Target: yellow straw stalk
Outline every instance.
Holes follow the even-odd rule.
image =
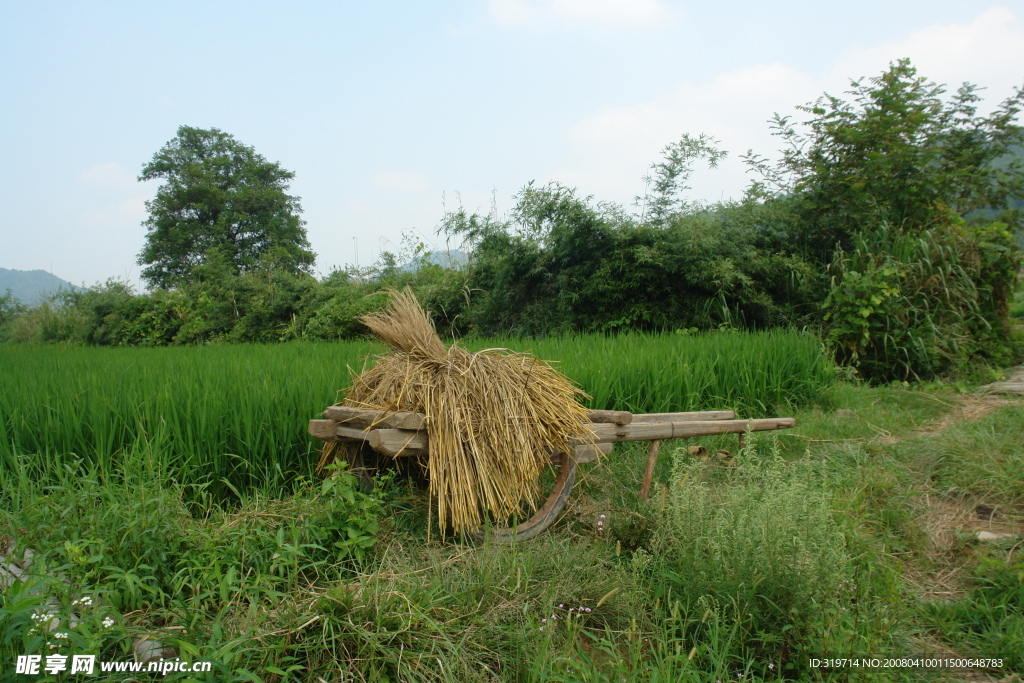
[[[455,532],[481,526],[485,512],[497,519],[508,519],[525,505],[534,510],[538,499],[538,480],[545,467],[551,467],[551,453],[571,452],[573,437],[585,437],[590,433],[584,425],[586,410],[578,400],[586,394],[548,364],[529,355],[498,348],[472,353],[456,344],[448,349],[437,335],[431,321],[410,290],[395,292],[387,310],[362,317],[363,322],[394,352],[381,357],[373,368],[356,377],[342,405],[386,411],[411,411],[425,414],[429,444],[428,471],[430,496],[436,503],[440,520],[446,520]],[[334,458],[334,444],[327,444],[321,460],[322,465]]]

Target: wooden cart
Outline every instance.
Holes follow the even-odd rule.
[[[736,419],[734,411],[708,411],[646,414],[633,414],[626,411],[588,411],[589,427],[595,434],[595,442],[577,445],[573,453],[554,454],[551,459],[556,475],[545,502],[529,519],[515,527],[491,529],[492,537],[498,540],[528,540],[537,536],[554,523],[566,505],[575,477],[575,465],[590,462],[610,453],[615,443],[633,441],[651,441],[640,496],[647,498],[661,440],[733,433],[739,434],[741,449],[745,432],[782,429],[794,427],[794,418]],[[325,442],[361,442],[378,454],[390,457],[430,457],[425,415],[409,412],[383,412],[332,405],[323,412],[324,419],[309,420],[309,434]]]

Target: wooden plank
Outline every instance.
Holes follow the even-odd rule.
[[[362,440],[367,440],[369,432],[367,429],[347,427],[339,424],[333,420],[310,420],[308,430],[311,435],[321,440],[331,442]]]
[[[337,440],[335,431],[338,425],[332,420],[317,420],[309,420],[308,431],[311,436],[324,441],[335,441]]]
[[[387,412],[341,406],[332,406],[324,410],[324,416],[339,423],[357,425],[367,427],[396,429],[419,430],[424,428],[425,416],[421,414],[412,412]]]
[[[336,424],[335,432],[339,441],[348,441],[367,440],[371,432],[368,428],[364,429],[360,427],[350,427]]]
[[[613,448],[614,444],[610,443],[603,443],[599,444],[585,444],[577,446],[573,455],[573,458],[577,464],[583,464],[593,462],[597,460],[601,457],[610,454]]]
[[[795,422],[794,418],[771,418],[767,419],[691,421],[639,423],[630,425],[596,424],[589,427],[596,437],[596,441],[600,443],[680,438],[729,433],[741,433],[747,431],[762,431],[788,428],[794,426]]]
[[[730,420],[735,419],[735,411],[707,411],[664,413],[638,414],[633,414],[633,423],[664,422],[699,421],[718,420]]]
[[[593,423],[611,423],[623,425],[630,424],[633,420],[633,414],[627,411],[595,410],[591,410],[587,412],[587,419]]]
[[[369,432],[368,443],[376,452],[393,457],[404,456],[422,456],[428,454],[428,439],[426,431],[419,431],[392,429],[374,429]]]

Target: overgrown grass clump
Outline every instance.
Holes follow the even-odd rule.
[[[350,578],[368,556],[375,541],[383,509],[379,492],[360,492],[353,474],[342,472],[320,483],[299,482],[291,496],[271,497],[261,494],[247,496],[237,508],[223,506],[200,494],[187,504],[184,489],[144,453],[138,453],[119,475],[107,476],[86,463],[26,467],[22,477],[0,470],[0,549],[13,544],[12,557],[21,558],[28,549],[36,555],[23,581],[0,593],[0,681],[13,680],[6,665],[22,654],[96,654],[100,660],[131,660],[133,641],[145,636],[177,648],[184,659],[206,659],[214,663],[210,681],[266,680],[293,659],[284,648],[267,647],[261,642],[303,608],[305,592],[314,584],[327,585]],[[52,630],[38,627],[33,618],[46,611],[59,621]]]
[[[760,439],[743,451],[731,467],[690,459],[679,449],[665,497],[664,519],[657,532],[651,556],[643,557],[640,565],[650,564],[655,593],[669,604],[677,601],[689,611],[703,611],[716,627],[726,623],[736,631],[733,654],[739,663],[751,658],[791,670],[803,667],[807,648],[822,644],[833,624],[825,623],[851,608],[858,592],[843,527],[835,518],[829,494],[813,466],[787,463]],[[695,624],[693,636],[699,638],[704,627]],[[771,674],[767,667],[759,674]]]

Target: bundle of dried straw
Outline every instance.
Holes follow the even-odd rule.
[[[587,395],[543,360],[502,348],[471,353],[457,344],[448,349],[438,337],[431,321],[410,290],[394,292],[388,309],[362,317],[362,321],[394,352],[379,358],[373,368],[356,377],[342,405],[388,411],[412,411],[427,415],[429,495],[436,503],[440,520],[446,520],[454,531],[479,527],[486,512],[496,519],[508,519],[525,505],[536,510],[539,476],[551,463],[551,453],[569,452],[572,437],[585,438],[591,434],[584,424],[586,410],[577,400]]]

